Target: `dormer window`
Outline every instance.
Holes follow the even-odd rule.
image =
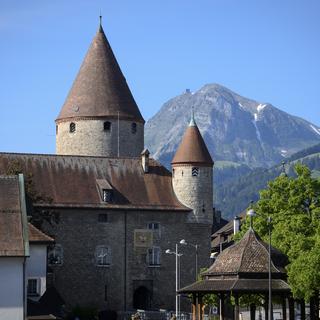
[[[194,177],[198,176],[199,172],[199,168],[197,167],[192,167],[192,176],[196,176]]]
[[[110,131],[111,129],[111,122],[107,121],[105,121],[104,124],[104,131]]]
[[[113,196],[113,191],[108,189],[103,189],[102,192],[103,201],[108,203],[112,202]]]
[[[137,124],[136,123],[132,123],[131,126],[131,131],[134,135],[137,131]]]
[[[71,122],[69,127],[69,131],[70,133],[74,133],[76,130],[76,124],[72,122]]]

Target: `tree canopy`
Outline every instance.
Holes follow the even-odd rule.
[[[287,266],[288,276],[288,280],[295,298],[304,299],[308,301],[320,290],[320,180],[312,178],[310,170],[305,165],[297,164],[295,168],[296,175],[293,177],[289,177],[283,174],[268,183],[268,187],[260,192],[260,199],[253,207],[257,214],[254,220],[254,228],[267,243],[268,239],[268,217],[272,218],[272,245],[280,250],[288,256],[289,260],[289,265]],[[239,236],[243,235],[249,226],[249,219],[246,219]]]

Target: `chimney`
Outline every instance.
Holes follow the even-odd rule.
[[[148,173],[149,171],[149,157],[150,153],[148,149],[144,149],[141,154],[142,167],[144,172],[144,173]]]
[[[234,228],[234,234],[238,233],[240,230],[240,221],[241,219],[237,216],[235,216],[233,221],[234,223],[233,222]]]

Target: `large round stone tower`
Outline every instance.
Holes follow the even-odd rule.
[[[189,218],[189,222],[207,223],[212,224],[213,218],[213,182],[212,177],[213,165],[214,163],[193,117],[184,135],[176,153],[172,161],[172,179],[174,192],[181,203],[193,210]]]
[[[101,25],[94,38],[66,100],[56,121],[56,154],[73,155],[124,157],[138,157],[144,148],[144,120],[126,82]]]

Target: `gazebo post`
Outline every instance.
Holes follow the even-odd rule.
[[[196,300],[196,295],[194,292],[192,295],[192,318],[193,320],[197,320],[197,313],[196,315],[197,311],[197,307],[196,303],[197,299]]]
[[[222,293],[220,293],[219,298],[219,306],[220,316],[220,320],[224,320],[224,294]]]
[[[234,295],[235,301],[234,316],[234,320],[239,320],[239,298],[238,294],[236,294]]]
[[[286,296],[283,296],[282,299],[282,319],[285,320],[287,319],[286,308]]]
[[[201,320],[203,319],[203,306],[202,297],[204,296],[200,295],[198,297],[198,305],[199,315],[198,319]]]
[[[304,299],[301,299],[300,302],[300,309],[301,313],[300,311],[301,316],[301,320],[305,320],[306,318],[305,307],[305,303]]]
[[[291,297],[289,297],[289,318],[290,320],[294,320],[295,316],[294,311],[294,299]]]
[[[264,303],[263,305],[265,313],[265,320],[268,320],[268,297],[267,293],[264,297]]]
[[[256,305],[253,303],[251,303],[250,306],[250,320],[255,320],[256,318]]]

